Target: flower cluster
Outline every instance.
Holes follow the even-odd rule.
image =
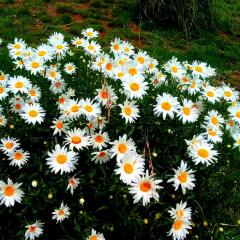
[[[103,164],[109,161],[116,161],[114,172],[128,188],[134,199],[133,203],[140,203],[144,206],[151,203],[151,200],[160,201],[159,190],[164,188],[159,183],[171,183],[177,192],[179,186],[184,194],[195,187],[195,171],[188,166],[202,164],[208,166],[218,160],[217,145],[222,143],[224,135],[229,134],[234,141],[234,147],[240,147],[240,110],[239,93],[227,84],[218,84],[214,83],[215,70],[205,63],[197,61],[190,62],[181,62],[174,57],[160,67],[157,60],[151,57],[144,51],[135,49],[133,45],[117,38],[110,43],[110,49],[107,53],[95,39],[99,33],[90,28],[82,31],[82,37],[76,37],[71,40],[71,45],[65,40],[63,35],[59,33],[52,34],[45,43],[33,48],[27,45],[24,40],[16,38],[13,43],[8,45],[9,55],[15,65],[16,70],[20,69],[23,74],[11,76],[0,70],[0,126],[5,127],[7,123],[7,109],[28,125],[36,128],[45,122],[51,110],[52,122],[50,127],[53,136],[57,137],[58,141],[50,150],[44,153],[47,166],[53,174],[64,175],[74,172],[79,164],[81,151],[90,152],[90,160],[97,164]],[[110,129],[113,114],[119,123],[122,119],[127,126],[137,124],[144,112],[144,99],[152,98],[151,111],[152,116],[160,121],[169,121],[176,120],[175,124],[192,127],[194,135],[185,140],[186,148],[186,158],[174,172],[173,176],[166,181],[153,170],[151,154],[146,154],[129,135],[127,131],[113,138]],[[81,67],[72,62],[63,62],[72,57],[77,50],[82,51],[89,72],[96,75],[101,80],[96,80],[95,96],[81,97],[81,92],[71,86],[71,80]],[[20,148],[20,142],[25,139],[16,139],[12,136],[1,137],[0,149],[10,161],[11,166],[20,168],[24,172],[24,166],[28,164],[31,153]],[[181,240],[185,238],[191,228],[191,209],[186,207],[186,203],[181,203],[169,211],[174,224],[169,233],[174,239]],[[0,181],[0,194],[1,204],[8,206],[14,206],[16,202],[20,203],[23,197],[27,197],[20,188],[25,186],[21,183],[15,183],[9,178],[6,183]],[[43,233],[43,222],[38,221],[26,226],[25,239],[34,239]],[[58,223],[71,216],[69,207],[62,202],[59,207],[52,211],[52,219]],[[55,101],[47,112],[42,103],[44,93],[40,86],[42,84],[48,85],[48,93]],[[79,187],[81,181],[76,172],[74,176],[69,176],[67,188],[73,195],[75,189]],[[93,239],[104,240],[103,234],[93,231],[87,239]],[[45,82],[40,84],[35,78]],[[84,124],[79,127],[80,120]]]

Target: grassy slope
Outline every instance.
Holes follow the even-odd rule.
[[[49,2],[45,1],[27,0],[23,1],[19,0],[14,3],[0,3],[0,38],[3,38],[6,42],[12,41],[14,37],[21,37],[34,45],[40,43],[54,31],[64,32],[68,37],[80,34],[82,29],[88,27],[93,27],[100,31],[101,38],[100,41],[105,44],[116,37],[124,38],[131,41],[136,46],[145,49],[162,63],[174,55],[183,60],[189,60],[198,59],[207,62],[218,69],[219,74],[223,75],[228,80],[240,85],[240,20],[239,16],[240,8],[240,3],[238,4],[238,0],[227,1],[221,0],[215,0],[215,14],[218,19],[217,28],[216,32],[201,32],[193,38],[187,38],[181,33],[175,30],[155,28],[151,23],[142,22],[138,25],[136,19],[137,17],[125,3],[129,0],[83,0],[55,1]],[[229,217],[226,221],[227,223],[240,218],[239,211],[235,212],[231,207],[236,205],[239,201],[237,193],[231,192],[230,196],[226,193],[226,201],[219,208]],[[230,238],[237,235],[237,229],[230,226],[219,239],[240,239],[240,238]],[[238,189],[237,174],[231,174],[227,180]],[[5,61],[4,53],[0,55],[1,67],[5,69],[9,63]],[[209,180],[209,187],[213,192],[217,192],[218,186],[211,180]],[[216,180],[225,187],[224,178]],[[231,171],[231,168],[222,170],[224,172]]]

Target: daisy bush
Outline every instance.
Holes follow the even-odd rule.
[[[82,31],[82,35],[69,40],[60,33],[54,33],[46,40],[33,47],[28,44],[22,39],[15,38],[13,42],[7,43],[8,59],[9,64],[2,63],[0,73],[0,149],[1,153],[0,210],[7,223],[0,228],[12,235],[9,239],[85,239],[92,240],[115,239],[168,239],[181,240],[200,233],[195,223],[205,218],[201,201],[206,193],[202,192],[203,180],[229,157],[236,161],[239,153],[240,139],[240,111],[239,92],[227,84],[216,82],[216,70],[203,61],[181,62],[175,57],[162,64],[143,51],[137,49],[127,41],[116,38],[106,45],[101,46],[98,40],[98,32],[90,28]]]

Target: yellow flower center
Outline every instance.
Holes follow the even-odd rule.
[[[140,89],[140,85],[137,83],[136,82],[132,82],[130,85],[130,89],[133,91],[138,91]]]
[[[203,68],[200,66],[196,66],[195,69],[197,72],[202,73],[203,72]]]
[[[240,118],[240,111],[237,111],[236,113],[236,117]]]
[[[88,105],[87,105],[83,108],[88,112],[92,112],[93,110],[92,106]]]
[[[213,116],[211,120],[212,124],[217,125],[218,125],[218,118],[214,116]]]
[[[30,110],[28,113],[29,116],[32,117],[37,117],[38,116],[38,112],[35,110]]]
[[[42,50],[43,51],[39,51],[38,54],[39,56],[43,56],[46,55],[46,51]]]
[[[182,218],[184,214],[184,213],[182,209],[180,209],[176,211],[176,214],[178,218]]]
[[[231,97],[232,96],[232,92],[230,91],[224,91],[224,95],[227,97]]]
[[[172,66],[174,67],[171,67],[171,71],[175,73],[179,72],[178,71],[178,68],[176,66]]]
[[[212,97],[214,97],[214,92],[210,91],[208,91],[207,94],[207,96]]]
[[[80,107],[77,105],[71,107],[71,112],[75,112],[74,113],[78,112]]]
[[[137,59],[137,60],[140,64],[144,64],[145,60],[143,57],[139,56]]]
[[[190,115],[190,111],[189,107],[183,107],[182,110],[185,115]]]

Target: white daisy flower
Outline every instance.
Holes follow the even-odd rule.
[[[141,156],[136,153],[132,152],[131,153],[125,154],[125,155],[121,160],[117,162],[117,168],[115,169],[115,173],[119,175],[120,175],[120,180],[127,184],[131,184],[132,182],[136,182],[138,179],[138,177],[144,175],[144,164],[145,166],[144,160]]]
[[[183,102],[184,103],[180,106],[178,114],[179,119],[185,124],[187,122],[196,122],[199,116],[199,112],[200,113],[198,109],[194,107],[194,103],[190,100],[184,99]]]
[[[11,160],[10,165],[14,166],[18,166],[20,168],[24,165],[25,165],[28,160],[30,156],[29,152],[25,151],[21,149],[17,149],[7,155],[9,155],[9,160]]]
[[[129,189],[131,194],[133,194],[134,202],[135,203],[139,202],[141,199],[143,202],[143,206],[144,206],[150,203],[151,198],[156,199],[154,200],[159,201],[159,195],[157,191],[159,189],[163,187],[159,186],[159,184],[163,181],[161,180],[156,180],[152,177],[154,176],[149,175],[148,171],[146,171],[146,173],[142,176],[138,176],[138,180],[132,183],[131,182],[131,187]]]
[[[37,73],[41,73],[44,69],[44,60],[42,58],[38,57],[32,57],[34,58],[27,59],[24,63],[25,69],[31,72],[31,74],[36,75]]]
[[[63,147],[62,147],[58,144],[57,144],[52,152],[48,152],[47,165],[51,168],[51,172],[54,172],[56,175],[59,171],[60,173],[60,174],[72,172],[74,169],[75,171],[75,166],[77,162],[78,158],[76,153],[72,151],[68,151],[67,148]]]
[[[135,144],[131,138],[130,137],[127,141],[127,136],[125,133],[124,135],[110,144],[113,145],[113,146],[110,151],[111,151],[111,158],[114,158],[112,157],[117,156],[117,160],[121,160],[124,156],[126,154],[130,152],[136,152],[136,149]]]
[[[172,95],[165,93],[161,94],[163,95],[158,95],[157,98],[157,103],[154,107],[154,111],[155,115],[159,116],[162,114],[163,116],[164,121],[168,115],[172,120],[174,117],[174,113],[178,113],[179,109],[179,103],[176,97],[173,97]]]
[[[168,211],[170,215],[173,220],[182,219],[189,220],[190,222],[191,218],[191,209],[189,206],[187,209],[187,204],[188,203],[180,201],[182,202],[176,204],[176,208],[170,208],[172,209]]]
[[[26,229],[27,227],[27,229],[25,233],[25,240],[29,239],[31,240],[35,240],[35,238],[40,236],[41,234],[42,236],[43,230],[43,225],[45,225],[41,222],[37,220],[35,223],[25,226]]]
[[[137,106],[135,101],[129,101],[127,100],[122,104],[117,105],[121,108],[121,113],[120,115],[125,119],[126,123],[131,123],[135,122],[135,121],[139,116],[139,110]]]
[[[103,150],[91,153],[92,156],[93,154],[93,156],[91,160],[92,161],[96,164],[101,163],[99,164],[105,163],[109,161],[111,156],[110,153],[111,152],[107,149],[105,150]]]
[[[60,137],[61,136],[63,132],[64,134],[69,128],[69,123],[66,122],[60,118],[58,119],[54,119],[53,122],[53,126],[50,127],[53,129],[54,129],[53,135],[57,135],[57,133]]]
[[[68,180],[67,190],[70,190],[71,194],[73,195],[74,188],[75,190],[79,185],[80,183],[79,178],[78,178],[73,177]]]
[[[60,208],[54,210],[52,213],[53,216],[52,217],[53,220],[57,220],[57,224],[58,222],[62,222],[64,219],[69,218],[70,214],[70,208],[62,202],[60,206]]]
[[[88,39],[95,38],[97,37],[99,33],[92,28],[88,28],[82,31],[82,35]]]
[[[206,142],[207,141],[203,141],[193,145],[188,148],[188,153],[191,158],[196,165],[200,163],[206,164],[207,166],[217,160],[217,158],[218,152],[212,148],[214,148],[215,147],[211,144]]]
[[[99,131],[101,132],[96,133],[91,136],[91,143],[93,147],[93,148],[101,150],[102,148],[106,148],[108,143],[109,143],[109,136],[107,132],[103,132]]]
[[[126,78],[122,83],[123,87],[125,91],[126,96],[130,98],[131,99],[135,98],[138,99],[142,99],[145,94],[146,96],[147,92],[146,92],[148,89],[148,83],[144,81],[144,77],[142,76],[137,77],[139,78]]]
[[[83,150],[83,148],[87,148],[91,143],[90,142],[90,137],[86,135],[86,134],[85,130],[81,130],[77,128],[75,128],[72,130],[66,131],[65,144],[65,145],[69,145],[69,147],[72,151],[74,148],[78,150]]]
[[[25,104],[22,109],[22,113],[20,115],[27,123],[35,125],[37,123],[42,123],[44,120],[45,114],[45,110],[41,107],[39,103],[34,103],[30,105],[29,104]]]
[[[27,93],[28,91],[29,86],[30,88],[30,81],[26,78],[22,76],[13,76],[15,77],[10,77],[8,84],[11,91],[12,92],[15,94],[19,92],[22,93]]]
[[[1,138],[0,151],[1,149],[3,153],[7,154],[11,153],[20,146],[19,140],[18,140],[14,138],[12,138],[8,136],[7,138]]]
[[[0,181],[0,204],[3,205],[3,203],[6,207],[13,206],[14,206],[15,202],[21,203],[22,198],[24,194],[24,192],[20,189],[20,185],[21,187],[22,183],[13,183],[13,181],[12,180],[8,178],[7,183]]]
[[[181,219],[182,218],[174,220],[171,230],[168,232],[168,236],[172,236],[173,240],[184,240],[189,233],[189,229],[191,229],[191,224],[189,220]]]
[[[74,63],[66,63],[64,66],[64,70],[66,73],[71,75],[76,72],[76,65],[75,67]]]
[[[81,105],[81,107],[80,111],[85,115],[88,120],[89,120],[93,119],[97,117],[101,114],[101,110],[99,105],[98,103],[94,103],[94,102],[87,98],[86,100],[82,99],[79,104]]]
[[[91,235],[86,238],[86,240],[105,240],[105,239],[102,233],[98,233],[93,229],[92,228]]]
[[[194,171],[189,169],[188,169],[187,165],[188,164],[183,161],[181,161],[181,163],[180,167],[177,168],[179,169],[174,169],[175,174],[174,174],[173,178],[170,179],[166,182],[172,182],[174,187],[175,187],[175,191],[181,186],[183,194],[185,194],[187,189],[191,190],[194,188],[195,184],[194,185],[195,180],[194,173],[193,175]]]

